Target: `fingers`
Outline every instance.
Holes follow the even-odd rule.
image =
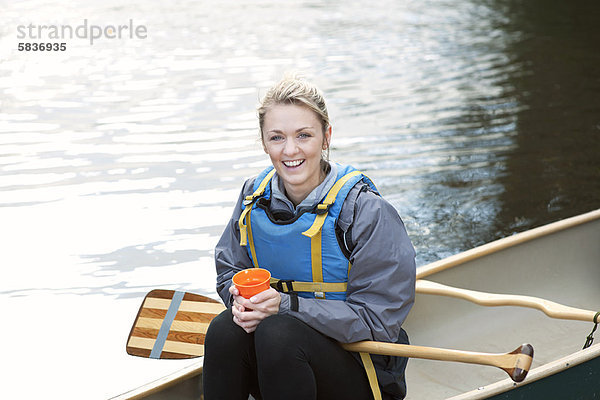
[[[234,322],[248,333],[250,333],[254,332],[256,328],[261,321],[262,320],[256,320],[256,319],[248,321],[242,320],[241,320],[236,316],[234,316],[233,319]]]
[[[269,289],[255,295],[248,300],[250,304],[246,306],[248,307],[263,312],[268,315],[275,314],[279,312],[279,306],[281,302],[281,297],[279,293],[274,288],[269,288]]]
[[[246,299],[233,291],[230,287],[230,292],[233,296],[232,312],[234,322],[248,333],[254,332],[259,323],[268,316],[278,313],[281,300],[280,294],[275,290],[271,288],[256,295],[249,299]]]
[[[257,313],[251,310],[246,310],[243,306],[234,304],[232,308],[233,320],[234,322],[248,333],[254,332],[259,323],[265,318],[260,315],[263,313]]]
[[[271,315],[278,313],[280,300],[280,297],[275,290],[276,296],[268,295],[266,296],[259,302],[255,302],[262,298],[258,298],[249,300],[239,296],[234,296],[234,301],[232,307],[233,321],[239,326],[249,333],[253,332],[261,321]],[[255,300],[254,304],[251,300]]]
[[[243,309],[251,309],[253,304],[247,299],[243,297],[238,295],[234,295],[233,298],[233,305],[236,306],[243,308],[239,311],[246,311]]]
[[[241,306],[244,308],[262,312],[268,315],[279,313],[279,306],[281,302],[281,295],[275,290],[271,288],[253,296],[249,299],[234,294],[233,298],[234,300],[233,304]]]
[[[249,299],[250,301],[251,302],[256,304],[275,298],[279,296],[279,294],[275,289],[271,288],[268,289],[263,291],[253,296]]]

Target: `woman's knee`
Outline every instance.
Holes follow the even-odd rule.
[[[294,348],[299,346],[307,336],[303,333],[304,327],[302,322],[290,316],[276,314],[268,317],[259,324],[255,332],[254,340],[257,352],[268,349],[270,353],[277,350],[288,353]]]

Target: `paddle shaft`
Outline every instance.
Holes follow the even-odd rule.
[[[367,352],[373,354],[388,355],[424,359],[468,363],[495,366],[501,368],[506,368],[513,367],[519,355],[507,354],[500,354],[484,353],[465,351],[401,344],[370,341],[364,341],[354,343],[342,344],[343,348],[349,351],[358,352]]]
[[[530,345],[526,344],[521,346],[511,353],[503,354],[482,353],[420,346],[370,341],[354,342],[340,345],[346,350],[356,352],[364,352],[372,354],[388,355],[424,359],[467,363],[492,366],[498,367],[508,373],[514,381],[519,382],[523,380],[527,374],[532,363],[533,349]]]
[[[516,306],[536,309],[542,311],[551,318],[594,322],[595,311],[585,310],[567,306],[547,300],[530,296],[502,294],[489,293],[464,289],[448,286],[425,280],[420,279],[416,281],[416,293],[447,296],[467,300],[483,306]]]

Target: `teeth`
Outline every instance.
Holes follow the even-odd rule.
[[[301,164],[304,160],[296,160],[294,161],[286,161],[282,163],[288,167],[295,167]]]

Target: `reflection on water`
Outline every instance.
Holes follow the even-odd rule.
[[[269,164],[258,141],[254,109],[261,94],[286,69],[302,69],[314,77],[326,93],[334,128],[332,159],[361,167],[401,213],[416,247],[420,265],[529,228],[594,209],[600,205],[600,73],[599,32],[595,27],[600,11],[595,1],[564,2],[550,5],[542,1],[483,0],[406,2],[382,1],[368,5],[358,1],[296,2],[283,8],[278,2],[116,2],[63,5],[52,1],[36,0],[5,4],[0,32],[0,212],[3,273],[0,296],[20,312],[37,312],[40,303],[55,304],[75,294],[81,308],[86,304],[121,317],[123,327],[141,296],[153,287],[179,288],[214,295],[212,251],[244,179]],[[148,27],[148,39],[99,40],[91,47],[86,40],[72,39],[65,53],[17,53],[16,25],[23,24],[81,24],[85,17],[95,24],[121,24],[131,19]],[[121,346],[122,332],[105,334]]]
[[[508,174],[496,178],[506,188],[501,197],[502,208],[495,222],[499,234],[505,235],[517,230],[522,230],[600,207],[600,74],[597,67],[600,62],[600,32],[592,27],[600,18],[600,4],[592,1],[579,1],[548,8],[546,2],[537,0],[525,3],[514,1],[506,2],[506,11],[515,25],[523,28],[522,38],[510,46],[509,51],[515,59],[527,66],[524,74],[511,80],[515,86],[515,95],[525,107],[517,113],[517,147],[507,160]]]

